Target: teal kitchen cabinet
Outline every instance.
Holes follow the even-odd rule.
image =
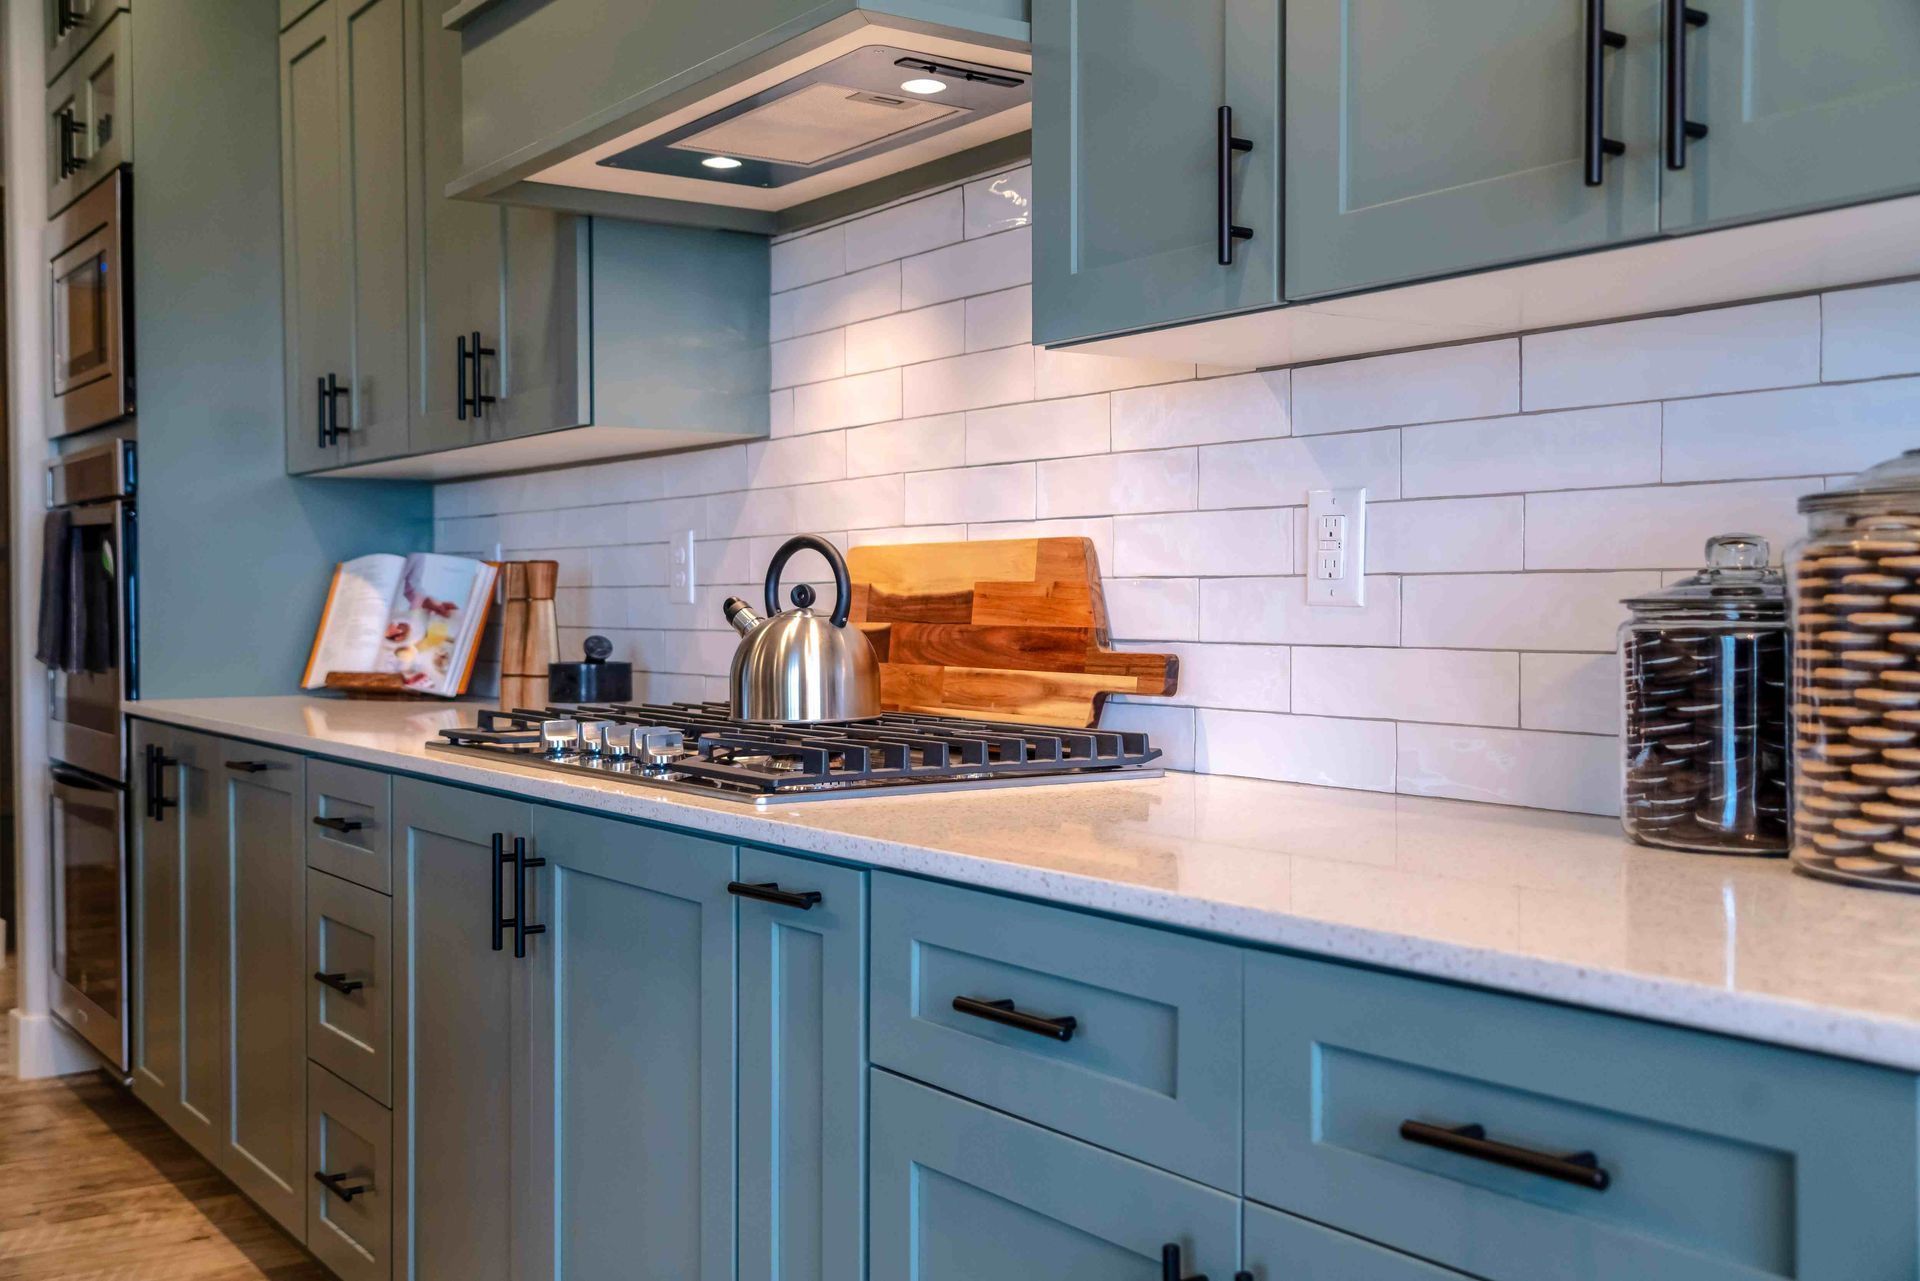
[[[228,974],[228,880],[217,801],[220,743],[209,736],[139,721],[134,723],[133,912],[136,1011],[131,1070],[134,1094],[217,1167],[223,1161],[223,1119],[228,1102],[225,997]]]
[[[1286,1214],[1250,1203],[1245,1206],[1243,1246],[1246,1271],[1238,1275],[1245,1281],[1470,1281],[1463,1275]]]
[[[1273,306],[1281,300],[1281,0],[1034,0],[1034,338],[1039,343],[1054,343]],[[1235,150],[1231,137],[1251,143],[1250,150]]]
[[[228,904],[225,1002],[226,1043],[230,1061],[228,1104],[221,1117],[221,1168],[249,1196],[294,1236],[304,1239],[307,1201],[306,1006],[311,981],[305,965],[304,760],[295,754],[224,740],[208,771],[218,795],[215,806],[224,847]]]
[[[1707,17],[1704,26],[1681,25],[1668,31],[1669,53],[1681,52],[1681,95],[1687,120],[1706,127],[1705,137],[1664,139],[1670,161],[1684,159],[1684,168],[1663,173],[1660,222],[1667,231],[1683,231],[1920,191],[1920,9],[1908,0],[1824,0],[1816,5],[1787,0],[1691,0],[1694,11]]]
[[[394,1130],[395,1277],[426,1281],[443,1277],[474,1281],[507,1281],[512,1274],[513,1213],[530,1194],[510,1126],[517,1066],[524,1068],[524,1047],[515,1040],[514,1019],[526,966],[517,968],[498,923],[511,902],[511,869],[500,856],[530,835],[531,807],[522,802],[409,779],[395,779],[393,851],[395,1094]]]
[[[913,1278],[917,1281],[979,1281],[983,1278],[1046,1278],[1050,1281],[1159,1281],[1164,1277],[1232,1278],[1237,1265],[1241,1202],[1226,1194],[874,1068],[871,1087],[872,1122],[870,1267],[874,1278]],[[1177,1266],[1162,1270],[1169,1246],[1179,1253]]]
[[[128,6],[121,0],[43,0],[43,32],[45,44],[45,77],[49,83],[56,79],[117,13],[125,11]],[[294,0],[282,0],[283,6]]]
[[[1659,234],[1660,158],[1657,142],[1661,63],[1659,0],[1613,0],[1604,6],[1606,27],[1625,43],[1611,48],[1576,0],[1462,0],[1438,6],[1395,0],[1289,0],[1286,37],[1286,294],[1304,299],[1651,238]],[[1589,53],[1597,54],[1597,103],[1587,95]]]
[[[733,847],[687,835],[541,806],[533,813],[532,852],[545,865],[531,868],[510,912],[539,934],[509,941],[507,956],[523,942],[527,957],[515,963],[526,986],[514,1036],[526,1055],[513,1072],[515,1281],[591,1281],[616,1275],[694,1281],[734,1279],[734,930]],[[436,1088],[423,1076],[416,1089]]]
[[[739,1275],[742,1281],[858,1281],[865,1273],[867,873],[748,847],[740,851],[735,892],[739,899],[738,1069]]]
[[[96,0],[97,15],[84,28],[92,33],[65,70],[51,80],[45,92],[47,214],[58,214],[120,166],[133,163],[131,17],[124,12],[117,12],[103,0]]]

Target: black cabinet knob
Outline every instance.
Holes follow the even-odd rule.
[[[821,893],[816,891],[791,891],[782,889],[777,883],[746,883],[733,881],[726,886],[730,895],[808,911],[823,901]]]
[[[349,995],[365,986],[363,982],[350,979],[343,973],[314,972],[313,978],[318,982],[340,993]]]
[[[359,821],[330,816],[314,816],[311,821],[313,825],[339,834],[345,834],[360,830],[365,826]]]
[[[328,1173],[316,1171],[313,1178],[330,1192],[344,1202],[350,1202],[357,1197],[372,1190],[369,1184],[348,1184],[354,1176],[344,1173]]]

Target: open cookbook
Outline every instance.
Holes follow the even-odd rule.
[[[336,568],[301,685],[309,689],[324,686],[330,673],[396,673],[409,691],[452,698],[465,691],[493,597],[498,566],[484,561],[427,553],[409,555],[375,554],[344,562]]]

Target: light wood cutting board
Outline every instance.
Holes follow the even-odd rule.
[[[851,620],[867,634],[881,661],[883,705],[889,710],[1078,727],[1094,726],[1108,694],[1169,695],[1177,689],[1178,661],[1175,655],[1113,651],[1093,544],[1082,537],[979,542],[861,546],[847,555],[854,590]]]

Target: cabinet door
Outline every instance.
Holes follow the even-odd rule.
[[[982,1278],[1045,1278],[1049,1281],[1160,1281],[1164,1246],[1180,1247],[1180,1277],[1204,1276],[1223,1281],[1235,1272],[1241,1203],[1226,1194],[876,1069],[872,1069],[871,1269],[873,1277],[941,1281],[978,1281]]]
[[[508,208],[504,212],[504,262],[497,331],[482,327],[483,338],[496,331],[500,341],[484,343],[497,349],[497,356],[483,359],[481,384],[497,401],[485,407],[484,431],[489,439],[516,437],[584,424],[591,416],[586,345],[591,340],[591,323],[584,310],[590,266],[591,225],[587,219],[538,209]]]
[[[528,805],[406,778],[394,784],[395,837],[394,854],[395,992],[396,1197],[405,1226],[396,1231],[399,1277],[506,1281],[510,1274],[509,1233],[514,1155],[509,1139],[513,960],[511,950],[495,950],[495,910],[502,881],[492,850],[497,836],[505,846],[528,829]]]
[[[223,1160],[221,1119],[227,1102],[224,1016],[228,936],[226,851],[210,769],[219,769],[219,745],[213,738],[142,723],[136,724],[134,769],[136,773],[135,866],[139,1010],[135,1037],[134,1090],[147,1105],[216,1166]],[[149,768],[149,751],[158,752],[157,762]]]
[[[1920,190],[1920,6],[1906,0],[1691,0],[1709,21],[1687,34],[1688,118],[1708,127],[1708,135],[1686,147],[1686,168],[1663,177],[1662,225],[1674,232],[1890,196]]]
[[[749,894],[739,900],[739,1237],[741,1281],[857,1281],[864,1275],[866,1114],[866,873],[750,848],[740,852],[738,878]],[[821,897],[805,908],[750,897],[754,885]]]
[[[1613,0],[1605,6],[1607,28],[1626,38],[1625,47],[1604,52],[1601,80],[1603,136],[1624,144],[1624,154],[1603,159],[1601,186],[1585,185],[1587,108],[1585,6],[1577,0],[1461,0],[1437,5],[1411,0],[1291,0],[1287,22],[1286,296],[1301,299],[1564,253],[1658,234],[1659,162],[1656,113],[1659,73],[1659,0]]]
[[[1465,1276],[1296,1217],[1246,1202],[1244,1246],[1246,1272],[1240,1275],[1248,1281],[1469,1281]]]
[[[699,838],[542,807],[534,814],[535,851],[547,864],[529,880],[529,900],[519,908],[545,931],[528,941],[524,1079],[515,1081],[515,1234],[517,1281],[590,1281],[619,1275],[642,1281],[731,1281],[734,1277],[734,910],[726,886],[733,876],[734,848]]]
[[[351,401],[339,407],[342,424],[352,427],[345,443],[346,460],[357,463],[403,454],[407,448],[411,330],[409,320],[407,195],[410,185],[406,93],[409,52],[407,0],[337,0],[341,4],[340,87],[341,130],[349,166],[344,190],[351,259],[350,313],[351,355]]]
[[[47,89],[48,149],[48,213],[59,213],[119,166],[133,162],[131,95],[131,17],[115,13],[104,2],[98,5],[105,27]]]
[[[310,984],[305,968],[303,820],[304,814],[303,758],[238,742],[223,742],[209,772],[220,797],[230,904],[227,963],[232,978],[227,988],[230,1065],[230,1102],[222,1117],[222,1170],[294,1237],[304,1239],[307,1207],[305,1002]]]
[[[1035,194],[1034,286],[1035,340],[1050,343],[1272,305],[1280,299],[1280,0],[1036,0],[1033,9],[1035,88],[1033,145]],[[1219,265],[1218,108],[1232,107],[1234,133],[1254,146],[1230,162],[1235,200],[1231,221],[1252,229],[1253,239],[1235,242],[1232,267]]]
[[[320,389],[329,375],[350,381],[350,306],[352,265],[342,190],[347,178],[340,97],[339,7],[343,0],[324,0],[280,36],[281,136],[287,462],[293,473],[344,463],[344,449],[330,443],[325,428],[329,406]]]

